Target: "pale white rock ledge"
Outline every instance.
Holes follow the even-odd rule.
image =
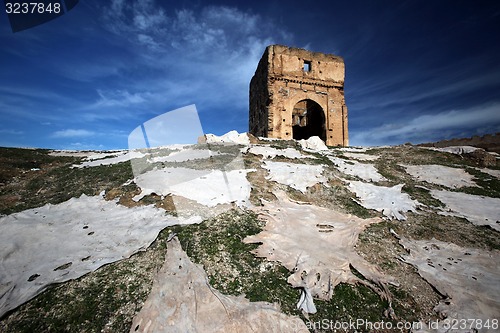
[[[99,159],[93,159],[89,160],[77,165],[73,165],[73,167],[81,168],[86,167],[92,167],[106,165],[110,165],[129,161],[136,158],[141,158],[147,155],[141,151],[135,150],[129,151],[123,151],[123,153],[115,155],[110,155],[104,156]]]
[[[377,147],[365,147],[351,146],[349,147],[340,147],[339,150],[345,152],[362,153],[366,152],[368,150]]]
[[[134,181],[141,189],[141,193],[133,197],[133,201],[138,201],[145,196],[153,193],[164,196],[171,194],[181,196],[196,201],[201,204],[210,207],[220,204],[231,203],[233,202],[240,206],[248,206],[251,186],[246,177],[248,172],[254,171],[253,169],[233,170],[228,171],[216,170],[199,170],[181,167],[176,168],[168,167],[149,171],[135,177]]]
[[[488,174],[497,178],[500,178],[500,170],[495,169],[483,168],[475,168],[475,169],[484,173]]]
[[[328,150],[328,148],[324,142],[317,136],[313,136],[305,140],[303,139],[298,141],[304,150],[319,151],[323,151]]]
[[[371,182],[375,182],[386,181],[387,179],[380,174],[373,164],[363,163],[356,161],[352,161],[343,159],[338,157],[328,156],[328,159],[334,163],[339,171],[351,176],[355,176],[365,181]]]
[[[346,152],[341,156],[351,158],[351,159],[355,159],[363,161],[374,161],[378,159],[379,159],[380,156],[376,155],[372,155],[363,153],[353,152]]]
[[[299,151],[293,148],[279,149],[265,145],[256,145],[249,148],[246,152],[256,155],[262,155],[263,158],[270,159],[280,156],[287,158],[294,159],[298,159],[309,158],[316,159],[317,157],[310,155],[304,155]]]
[[[208,149],[195,149],[190,148],[186,149],[180,149],[182,150],[172,152],[166,156],[156,156],[151,158],[151,163],[166,162],[177,162],[177,163],[181,162],[197,160],[206,159],[223,155],[225,155],[221,153],[216,151],[212,151]]]
[[[205,139],[206,143],[213,144],[227,143],[247,145],[250,144],[250,140],[246,132],[244,133],[238,133],[237,131],[233,130],[221,136],[213,135],[215,134],[205,134]]]
[[[266,258],[270,261],[279,261],[293,273],[289,276],[288,281],[292,286],[304,290],[296,307],[308,313],[315,313],[316,309],[312,297],[317,297],[324,300],[330,300],[335,286],[340,283],[362,283],[369,286],[390,302],[390,295],[383,290],[374,287],[371,283],[381,286],[387,283],[395,283],[393,278],[382,273],[377,267],[364,260],[356,251],[354,247],[360,234],[369,224],[381,222],[380,218],[363,219],[329,209],[295,201],[288,199],[285,193],[279,191],[275,193],[279,201],[273,202],[264,201],[264,206],[253,209],[266,221],[265,229],[258,234],[246,237],[243,241],[247,243],[262,243],[254,252],[257,256]],[[350,265],[362,274],[369,282],[361,280],[352,273]]]

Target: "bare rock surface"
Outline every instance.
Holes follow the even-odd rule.
[[[281,156],[292,159],[311,158],[317,158],[312,155],[307,155],[303,154],[296,149],[292,148],[278,149],[273,147],[259,146],[253,146],[248,149],[248,152],[257,155],[261,155],[265,158],[273,158],[277,156]]]
[[[337,166],[338,170],[348,175],[357,177],[365,181],[370,182],[378,182],[388,180],[380,174],[377,170],[374,165],[366,163],[361,163],[357,161],[349,161],[338,157],[328,156],[328,158]]]
[[[327,178],[322,175],[324,168],[320,165],[313,165],[299,164],[283,162],[265,161],[262,167],[270,171],[266,179],[280,183],[291,187],[302,192],[306,191],[308,187],[312,186],[318,183],[327,183]]]
[[[488,174],[497,178],[500,179],[500,170],[495,169],[483,168],[476,168],[476,170],[478,170],[484,173]]]
[[[404,145],[399,147],[300,149],[298,142],[266,139],[230,146],[224,140],[242,138],[234,133],[216,141],[221,144],[159,147],[133,156],[123,151],[91,152],[52,152],[0,149],[1,206],[0,231],[0,331],[11,332],[41,331],[108,332],[138,331],[143,332],[250,332],[306,332],[303,325],[313,331],[306,320],[366,318],[373,320],[441,321],[441,326],[424,331],[444,332],[443,319],[485,319],[500,313],[498,305],[500,206],[497,167],[483,168],[466,153],[452,154]],[[205,266],[193,265],[168,234],[176,231],[191,259]],[[167,260],[151,294],[152,278],[161,266],[166,252]],[[224,213],[235,207],[243,207],[245,214]],[[148,294],[151,298],[131,325]],[[173,224],[204,221],[184,228]],[[395,276],[400,287],[387,287]],[[106,197],[96,196],[106,190]]]
[[[363,161],[373,161],[378,159],[379,157],[378,155],[374,155],[356,152],[357,151],[345,151],[347,152],[343,153],[343,156],[346,157]]]
[[[165,168],[157,170],[152,170],[140,175],[135,178],[135,182],[141,187],[141,193],[133,198],[136,202],[145,196],[154,193],[161,195],[175,194],[195,201],[206,206],[213,207],[220,204],[236,202],[240,205],[247,205],[250,192],[250,185],[246,178],[246,174],[251,171],[250,169],[225,171],[219,170],[199,170],[181,167],[175,168]]]
[[[207,134],[203,137],[205,137],[205,142],[211,144],[220,144],[224,143],[241,144],[246,145],[250,143],[250,141],[249,136],[245,133],[238,133],[237,131],[233,130],[221,136],[219,136],[212,134]]]
[[[425,147],[425,148],[437,151],[446,152],[459,155],[468,154],[480,149],[482,149],[481,148],[470,146],[449,146],[447,147]]]
[[[304,139],[298,141],[301,146],[304,150],[319,151],[327,151],[328,149],[323,140],[322,140],[317,136],[312,136],[306,140]]]

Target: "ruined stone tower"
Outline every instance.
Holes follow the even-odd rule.
[[[347,110],[344,97],[344,63],[342,57],[278,45],[272,45],[267,47],[260,61],[250,84],[250,99],[249,132],[256,136],[285,139],[305,139],[315,135],[320,137],[328,146],[348,146]]]

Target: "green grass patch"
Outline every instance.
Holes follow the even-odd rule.
[[[482,172],[474,168],[466,168],[467,172],[475,177],[474,181],[481,187],[467,187],[458,189],[460,192],[464,192],[469,194],[485,196],[491,197],[500,198],[500,180],[493,176]]]
[[[103,190],[110,190],[121,185],[133,177],[130,162],[124,162],[119,164],[82,168],[70,168],[70,165],[66,164],[54,168],[45,173],[35,176],[27,181],[23,187],[19,188],[6,188],[1,190],[0,195],[5,195],[14,194],[18,195],[22,199],[15,205],[0,208],[0,214],[9,214],[27,209],[39,207],[48,203],[55,204],[61,203],[74,197],[78,197],[84,194],[91,196],[99,194]]]
[[[210,283],[213,287],[225,294],[236,295],[245,294],[248,299],[252,301],[278,302],[284,312],[297,314],[294,304],[298,301],[299,293],[286,282],[290,273],[287,269],[277,263],[270,263],[264,259],[256,257],[250,252],[257,248],[259,244],[246,244],[242,242],[245,237],[259,233],[262,229],[264,222],[259,220],[253,211],[232,210],[197,225],[177,226],[172,229],[178,236],[183,248],[195,263],[202,264],[207,272]]]
[[[410,195],[413,200],[417,200],[421,204],[431,207],[445,207],[445,205],[440,201],[432,196],[429,192],[429,190],[414,185],[414,182],[408,180],[404,186],[403,185],[402,191]]]

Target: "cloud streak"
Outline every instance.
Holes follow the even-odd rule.
[[[447,138],[460,137],[464,131],[473,131],[479,129],[480,133],[492,133],[500,131],[500,103],[490,104],[469,109],[456,110],[452,110],[436,114],[422,115],[414,118],[407,122],[403,122],[393,121],[365,132],[360,130],[351,136],[351,144],[355,145],[368,146],[391,144],[408,142],[417,143],[428,142],[442,139],[444,134]]]
[[[84,129],[64,129],[66,130],[61,130],[57,131],[52,134],[52,137],[57,138],[66,138],[85,137],[90,137],[96,135],[96,133],[95,132]]]
[[[151,116],[192,103],[197,104],[205,130],[219,134],[226,132],[228,127],[242,131],[247,129],[246,119],[248,112],[248,85],[265,47],[279,39],[291,41],[292,35],[276,26],[272,22],[259,15],[226,6],[209,6],[196,9],[179,9],[168,13],[154,1],[124,1],[114,0],[103,13],[116,13],[112,19],[107,14],[103,18],[108,29],[119,38],[129,45],[127,50],[137,59],[136,66],[138,70],[149,75],[135,77],[133,82],[127,80],[127,87],[113,91],[109,89],[97,89],[98,98],[89,109],[120,107],[120,112],[143,117],[148,109]],[[219,122],[210,122],[208,111],[212,114],[218,113]]]
[[[346,100],[349,111],[350,143],[370,145],[437,140],[453,135],[466,136],[499,130],[495,109],[500,103],[498,92],[500,85],[500,48],[496,42],[498,25],[490,16],[499,5],[486,5],[482,8],[465,2],[451,6],[445,2],[422,4],[412,1],[393,6],[375,3],[360,7],[348,2],[337,4],[325,2],[321,8],[304,11],[302,4],[292,1],[286,11],[276,3],[237,3],[233,6],[183,2],[178,3],[150,0],[85,0],[68,16],[19,34],[0,29],[2,67],[0,73],[0,120],[3,128],[24,133],[10,136],[9,140],[49,147],[68,145],[72,142],[98,147],[103,142],[107,148],[126,148],[126,134],[140,124],[165,112],[196,103],[204,131],[220,135],[231,130],[246,131],[248,127],[248,92],[250,79],[266,46],[275,43],[305,47],[322,52],[336,52],[346,60]],[[447,16],[439,15],[445,8]],[[102,133],[121,133],[107,136]],[[49,122],[52,126],[40,125]]]

